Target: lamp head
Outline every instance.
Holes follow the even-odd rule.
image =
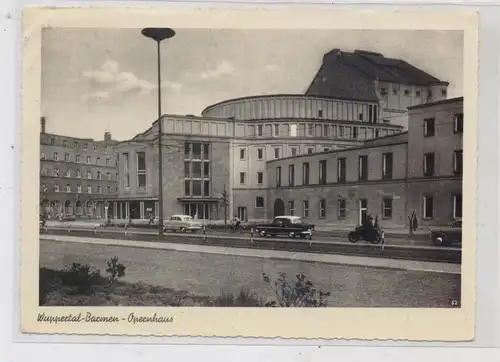
[[[143,28],[141,32],[144,36],[152,39],[158,42],[160,42],[166,39],[171,38],[175,36],[175,32],[173,29],[169,28]]]

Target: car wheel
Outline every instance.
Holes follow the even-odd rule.
[[[186,231],[185,227],[181,227],[180,230],[180,232],[185,232]]]
[[[266,235],[267,234],[263,231],[261,231],[260,234],[261,237],[265,237]]]
[[[291,232],[288,234],[289,238],[295,238],[296,236],[294,232]]]
[[[439,233],[434,233],[432,236],[432,241],[435,246],[441,246],[446,245],[447,241],[446,239],[446,235],[443,233],[441,233],[437,232]]]

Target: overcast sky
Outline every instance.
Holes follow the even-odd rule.
[[[462,96],[463,60],[463,33],[456,31],[414,31],[276,30],[226,30],[176,29],[177,35],[162,44],[163,113],[200,115],[201,111],[209,105],[227,99],[245,96],[278,93],[304,93],[321,64],[323,54],[335,48],[347,51],[358,49],[380,52],[389,57],[401,58],[443,80],[450,82],[449,97]],[[44,29],[42,49],[42,113],[47,119],[47,132],[79,137],[102,139],[105,130],[109,130],[115,139],[122,140],[130,138],[147,129],[157,117],[156,64],[156,44],[142,36],[139,29],[59,29]]]

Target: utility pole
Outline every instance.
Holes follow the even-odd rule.
[[[222,201],[224,205],[224,225],[227,226],[227,220],[228,202],[228,195],[226,189],[226,185],[224,185],[224,188],[222,194]]]

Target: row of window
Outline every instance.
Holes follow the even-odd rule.
[[[298,146],[291,146],[289,155],[293,157],[301,154]],[[247,148],[240,148],[239,157],[240,161],[245,161],[247,158]],[[256,151],[257,160],[260,161],[264,160],[264,148],[258,148]],[[274,159],[278,159],[278,158],[282,157],[281,152],[281,147],[274,147],[273,150]],[[306,150],[307,154],[313,154],[315,151],[315,147],[307,147]],[[321,151],[326,152],[331,149],[328,147],[324,147]]]
[[[304,135],[308,137],[323,137],[362,140],[371,139],[385,136],[397,133],[397,131],[393,129],[379,128],[372,128],[353,126],[343,126],[323,124],[303,124],[299,126],[296,124],[279,124],[267,125],[259,124],[258,126],[250,125],[250,136],[265,137],[282,137],[280,136],[296,137],[299,135]]]
[[[397,96],[398,92],[398,86],[393,84],[392,89],[392,94]],[[380,90],[381,95],[388,95],[388,93],[387,88],[383,87]],[[448,96],[447,95],[447,90],[448,89],[444,88],[441,91],[441,95],[444,97]],[[406,96],[410,96],[410,90],[408,89],[404,89],[403,94]],[[416,89],[415,94],[416,98],[421,96],[421,91]],[[432,98],[433,94],[431,90],[430,89],[427,93],[428,98]]]
[[[83,143],[83,148],[80,147],[80,143],[77,141],[73,141],[73,148],[76,149],[82,149],[86,151],[89,150],[89,144],[87,143]],[[56,145],[55,137],[51,137],[49,141],[49,144],[53,146]],[[94,152],[99,152],[99,145],[94,143],[93,148]],[[67,140],[62,140],[62,147],[68,147],[68,143]],[[103,153],[108,153],[108,146],[103,146]]]
[[[436,133],[436,122],[435,118],[425,118],[423,124],[423,129],[424,137],[434,137]],[[453,124],[455,134],[463,133],[463,113],[458,113],[453,116],[454,120]]]
[[[72,188],[72,186],[68,184],[67,183],[65,187],[63,192],[59,184],[53,184],[53,192],[57,193],[61,192],[72,193],[70,192],[82,193],[82,185],[76,185],[76,189]],[[104,186],[97,185],[95,189],[95,192],[99,194],[106,193],[112,193],[114,189],[110,186]],[[49,188],[47,184],[42,184],[41,187],[41,191],[47,193],[45,192],[49,192]],[[92,193],[92,187],[91,185],[87,185],[86,187],[85,185],[85,192],[88,193]]]
[[[137,186],[140,189],[145,189],[147,184],[146,158],[146,152],[136,152],[136,164]],[[124,166],[123,171],[124,169],[124,188],[130,188],[130,174],[129,157],[129,153],[122,153],[122,158]]]
[[[95,171],[95,179],[92,170],[88,169],[85,174],[85,178],[91,180],[93,179],[98,180],[106,180],[111,181],[113,180],[112,175],[109,171],[104,174],[100,171]],[[78,178],[82,178],[82,174],[81,170],[77,169],[73,175],[73,170],[67,169],[64,173],[64,177],[69,178],[73,177]],[[57,168],[53,168],[51,176],[56,177],[60,177],[60,170]],[[41,171],[42,176],[48,176],[49,172],[47,168],[42,168]]]
[[[75,155],[75,157],[74,162],[71,158],[71,154],[69,153],[65,153],[64,156],[64,162],[72,162],[81,163],[81,155]],[[53,152],[52,159],[52,160],[57,162],[61,161],[60,156],[58,152]],[[90,156],[86,156],[85,163],[88,164],[92,164],[92,157]],[[112,166],[111,159],[107,157],[104,164],[106,166]],[[101,159],[100,157],[96,157],[95,161],[95,165],[101,165]],[[42,160],[46,160],[46,157],[44,152],[42,152],[41,155],[40,159]]]
[[[211,173],[210,152],[210,143],[189,142],[185,142],[184,149],[184,172],[185,192],[185,196],[192,197],[211,197],[211,187],[210,177]]]

